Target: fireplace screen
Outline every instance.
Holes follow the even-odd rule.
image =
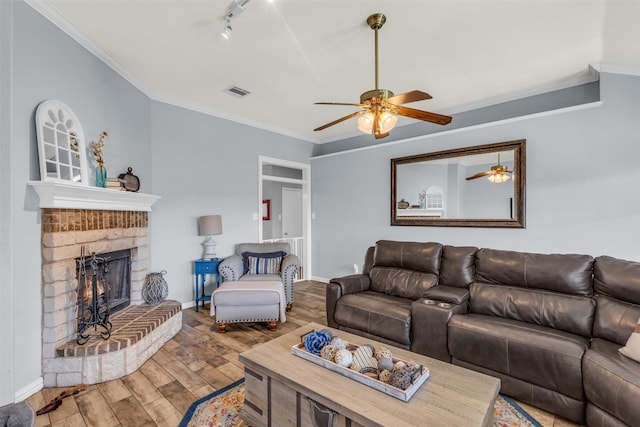
[[[103,339],[109,339],[111,328],[109,316],[115,312],[122,309],[130,304],[130,291],[131,283],[130,279],[131,253],[130,249],[98,255],[84,256],[84,247],[81,258],[77,259],[78,271],[78,293],[77,340],[80,345],[86,343],[90,337],[89,327],[93,327],[94,331],[99,332]]]

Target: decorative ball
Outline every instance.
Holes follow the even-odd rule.
[[[386,357],[387,358],[392,359],[392,354],[390,350],[384,347],[380,347],[374,351],[374,357],[378,360],[379,360]]]
[[[392,373],[388,370],[383,370],[379,372],[378,378],[379,380],[385,383],[389,383],[391,374]]]
[[[394,370],[391,374],[389,383],[393,386],[401,389],[406,390],[409,386],[411,382],[411,374],[407,371],[403,369]]]
[[[335,357],[337,351],[336,351],[335,347],[329,344],[330,345],[326,345],[321,349],[320,354],[321,357],[328,360],[333,361]]]
[[[165,300],[168,295],[168,285],[163,276],[167,273],[164,271],[151,273],[146,276],[142,290],[142,296],[147,304],[156,304]]]
[[[363,367],[367,365],[363,362],[368,358],[372,357],[372,354],[370,349],[371,348],[362,346],[355,350],[353,354],[354,361],[358,362],[360,366],[361,366]]]
[[[364,365],[360,364],[360,362],[354,359],[349,367],[350,369],[355,371],[358,372],[362,371],[365,367]]]
[[[359,372],[366,376],[374,379],[378,379],[378,368],[366,367],[359,371]]]
[[[333,337],[333,332],[330,330],[325,328],[319,331],[321,333],[323,333],[330,337],[331,340]]]
[[[342,339],[338,337],[334,337],[331,341],[330,344],[337,350],[346,349],[346,344]]]
[[[406,365],[405,362],[401,361],[397,361],[394,366],[393,371],[398,370],[402,370],[405,366]]]
[[[365,344],[361,347],[370,349],[370,355],[373,355],[375,350],[375,347],[373,345],[369,344]]]
[[[331,337],[326,332],[318,331],[313,331],[307,335],[304,339],[304,344],[306,351],[315,355],[320,355],[321,349],[331,341]]]
[[[419,369],[420,366],[415,362],[414,361],[410,361],[405,363],[405,370],[407,370],[409,372],[413,372]]]
[[[392,371],[394,367],[394,364],[391,358],[385,357],[384,357],[378,360],[378,368],[380,371],[385,370]]]
[[[334,359],[335,363],[339,365],[344,367],[348,367],[352,364],[353,360],[353,357],[351,352],[345,349],[342,349],[337,351]]]

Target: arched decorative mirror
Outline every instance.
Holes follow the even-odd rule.
[[[56,181],[88,186],[88,169],[83,130],[77,117],[71,109],[64,103],[58,100],[48,100],[40,103],[36,111],[36,124],[41,181]]]
[[[525,228],[525,139],[416,155],[406,157],[391,159],[391,225],[421,226],[496,227]]]

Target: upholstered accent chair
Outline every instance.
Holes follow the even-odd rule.
[[[299,261],[296,255],[290,253],[290,247],[288,243],[244,243],[236,245],[235,254],[228,257],[219,264],[219,272],[223,281],[267,281],[280,280],[283,284],[287,305],[286,310],[290,311],[294,301],[293,284],[299,268]]]

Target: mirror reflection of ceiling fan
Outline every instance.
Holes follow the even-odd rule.
[[[362,109],[319,127],[313,131],[319,131],[354,117],[358,117],[358,129],[367,134],[373,134],[377,140],[386,137],[396,124],[398,119],[396,115],[406,116],[415,119],[438,124],[445,125],[451,122],[451,117],[434,113],[401,106],[402,104],[431,99],[432,97],[427,93],[416,90],[397,95],[387,89],[378,89],[378,31],[386,21],[385,15],[378,13],[368,16],[367,23],[375,32],[375,89],[365,92],[361,95],[359,104],[351,103],[317,102],[316,105],[332,105],[355,106]]]
[[[483,177],[487,177],[487,179],[493,183],[503,183],[509,180],[514,171],[509,171],[506,165],[500,165],[500,153],[498,153],[498,161],[497,165],[491,167],[489,171],[481,172],[466,178],[466,180],[471,180]]]

